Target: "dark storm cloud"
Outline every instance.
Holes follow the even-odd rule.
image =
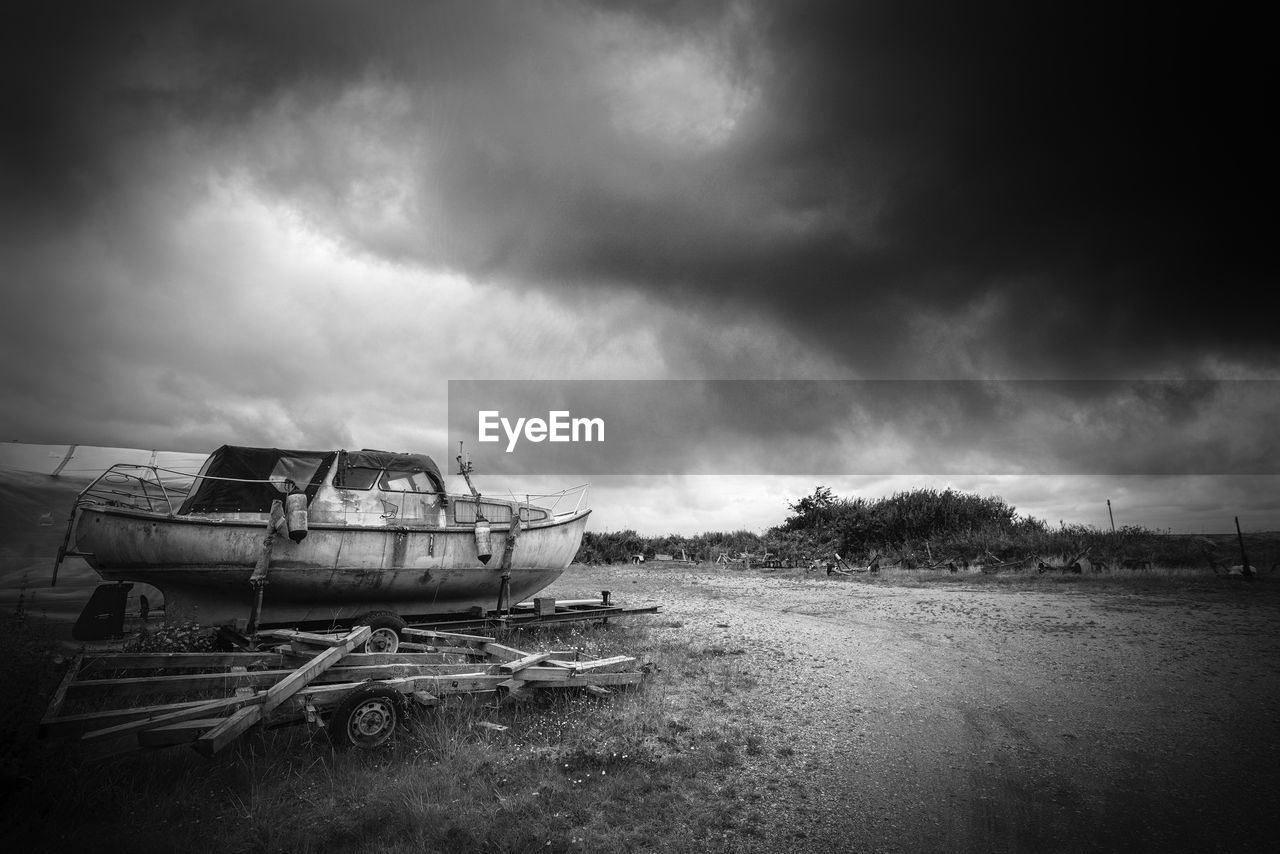
[[[909,376],[938,373],[918,357],[944,330],[959,329],[964,362],[939,359],[957,375],[1048,376],[1196,375],[1215,356],[1262,371],[1276,368],[1272,323],[1240,300],[1277,279],[1270,238],[1276,175],[1264,126],[1275,64],[1258,22],[1158,6],[886,2],[434,4],[282,3],[33,4],[6,12],[0,206],[10,241],[46,236],[88,217],[111,218],[140,185],[155,180],[176,200],[191,192],[203,169],[242,168],[262,187],[292,199],[317,226],[373,254],[449,267],[521,287],[623,288],[713,314],[722,308],[777,320],[860,375]],[[393,207],[387,223],[369,214]]]
[[[734,146],[723,182],[756,188],[760,200],[743,218],[678,216],[660,224],[643,210],[627,212],[626,221],[639,224],[633,237],[623,229],[590,247],[597,275],[616,264],[636,271],[636,278],[733,300],[747,300],[816,334],[856,366],[890,374],[913,361],[909,319],[921,311],[963,325],[966,304],[993,297],[995,318],[976,345],[989,372],[1023,375],[1127,375],[1190,369],[1209,352],[1273,367],[1276,353],[1269,320],[1241,299],[1276,282],[1270,204],[1277,182],[1263,111],[1275,66],[1256,20],[1206,20],[1199,12],[1103,5],[892,3],[778,4],[768,10],[764,36],[774,67],[762,90],[764,122]],[[769,229],[764,223],[783,216],[809,221],[799,234]]]

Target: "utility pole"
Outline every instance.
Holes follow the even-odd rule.
[[[1113,534],[1115,533],[1114,516],[1112,510],[1111,503],[1109,499],[1107,499],[1107,504],[1111,525],[1111,530]]]
[[[1238,539],[1241,556],[1241,572],[1243,576],[1252,576],[1253,573],[1247,559],[1243,538],[1239,522],[1238,516],[1235,516],[1235,523],[1237,530]]]

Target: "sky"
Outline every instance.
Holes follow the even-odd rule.
[[[222,443],[302,448],[369,447],[449,455],[449,380],[1124,381],[1163,383],[1137,407],[1064,395],[1022,397],[1017,428],[1039,438],[1047,412],[1078,425],[1037,440],[1038,465],[1024,471],[990,446],[977,458],[970,443],[1001,411],[971,414],[963,429],[889,429],[857,419],[787,417],[786,445],[830,444],[831,470],[752,475],[743,464],[772,433],[747,435],[714,418],[682,438],[681,460],[736,450],[733,470],[617,473],[593,482],[593,527],[655,533],[768,528],[818,484],[866,498],[922,486],[993,492],[1040,519],[1106,526],[1108,497],[1120,523],[1193,531],[1280,530],[1275,424],[1280,358],[1274,313],[1257,296],[1275,287],[1277,168],[1268,121],[1277,59],[1262,21],[1243,9],[996,2],[359,2],[9,3],[3,12],[0,147],[0,439],[206,453]],[[492,449],[470,446],[473,462],[495,489],[552,489]],[[1154,470],[1121,465],[1112,454],[1139,447],[1164,459]],[[1177,391],[1186,382],[1210,384],[1190,405]],[[841,457],[854,452],[882,461],[872,472]]]

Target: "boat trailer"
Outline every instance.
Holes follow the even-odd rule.
[[[131,750],[185,744],[210,757],[250,730],[300,723],[326,729],[332,742],[339,747],[377,748],[389,742],[411,708],[439,706],[451,695],[491,695],[500,703],[548,689],[582,689],[595,695],[608,695],[611,687],[641,684],[645,670],[635,668],[635,658],[621,656],[583,661],[575,650],[530,653],[500,643],[493,637],[408,627],[403,631],[418,651],[394,653],[357,653],[370,637],[370,626],[361,626],[345,632],[323,634],[290,630],[266,630],[259,636],[276,641],[273,647],[250,651],[207,653],[82,653],[73,660],[51,700],[40,726],[41,738],[74,738],[86,759],[102,758]],[[163,703],[102,708],[105,703],[167,696]],[[87,711],[69,711],[79,703]]]

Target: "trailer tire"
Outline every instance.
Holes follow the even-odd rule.
[[[404,696],[395,690],[376,683],[355,689],[346,696],[333,713],[328,723],[328,731],[331,742],[339,748],[357,747],[364,749],[374,749],[388,745],[405,716]]]
[[[355,625],[368,625],[371,630],[370,638],[359,648],[362,653],[394,653],[399,649],[400,633],[406,626],[405,621],[391,611],[377,611],[363,615],[355,621]]]

